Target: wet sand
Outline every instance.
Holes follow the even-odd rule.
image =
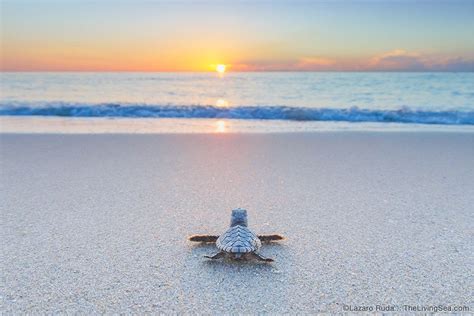
[[[254,312],[285,313],[344,312],[344,306],[379,305],[461,305],[473,307],[473,277],[474,133],[387,133],[341,132],[297,134],[142,135],[1,135],[1,253],[0,310],[5,313],[122,313],[165,312],[191,313]],[[248,208],[250,228],[257,233],[282,233],[288,238],[284,242],[264,247],[261,254],[276,259],[273,264],[223,262],[206,260],[201,256],[216,252],[212,245],[195,245],[186,240],[187,235],[205,233],[219,234],[227,228],[231,208]]]

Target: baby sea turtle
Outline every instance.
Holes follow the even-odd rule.
[[[260,235],[258,236],[248,229],[247,212],[245,209],[236,209],[232,210],[231,221],[229,229],[220,236],[210,235],[196,235],[189,237],[189,241],[215,243],[220,252],[212,256],[205,256],[206,258],[215,259],[226,257],[239,260],[242,259],[255,259],[260,261],[271,262],[274,260],[260,256],[256,251],[261,247],[262,242],[269,242],[283,239],[282,235]]]

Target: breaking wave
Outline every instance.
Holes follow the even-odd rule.
[[[84,104],[57,102],[46,103],[41,105],[15,102],[1,102],[0,107],[0,116],[49,116],[72,117],[106,117],[129,118],[220,118],[250,120],[281,120],[304,121],[324,121],[402,123],[429,124],[456,125],[474,125],[474,111],[438,111],[416,110],[406,107],[396,110],[382,110],[364,109],[353,107],[345,109],[331,108],[318,108],[275,106],[252,106],[222,107],[198,105],[183,106],[165,105],[117,104]]]

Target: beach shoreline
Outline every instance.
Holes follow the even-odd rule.
[[[7,313],[142,313],[146,312],[185,313],[225,313],[232,311],[247,313],[291,313],[342,312],[362,306],[467,306],[473,310],[472,289],[472,206],[474,202],[474,135],[470,132],[361,132],[351,132],[242,134],[236,133],[196,134],[0,134],[1,196],[2,280],[0,284],[0,311]],[[231,208],[248,208],[250,228],[257,233],[280,233],[288,237],[284,242],[264,247],[261,254],[276,259],[274,264],[210,262],[201,256],[216,252],[212,245],[199,246],[185,240],[191,234],[219,234],[227,228]]]
[[[69,117],[47,116],[0,116],[0,133],[7,134],[241,134],[275,134],[298,133],[369,132],[383,133],[402,132],[412,132],[474,133],[474,125],[428,124],[423,124],[375,122],[353,122],[319,121],[266,120],[227,119],[185,118],[128,118],[106,117]]]

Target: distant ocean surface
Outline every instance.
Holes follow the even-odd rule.
[[[299,121],[400,124],[474,125],[474,73],[324,73],[296,72],[234,73],[230,72],[222,76],[212,73],[1,73],[0,116],[10,116],[88,118],[132,118],[215,119]]]

